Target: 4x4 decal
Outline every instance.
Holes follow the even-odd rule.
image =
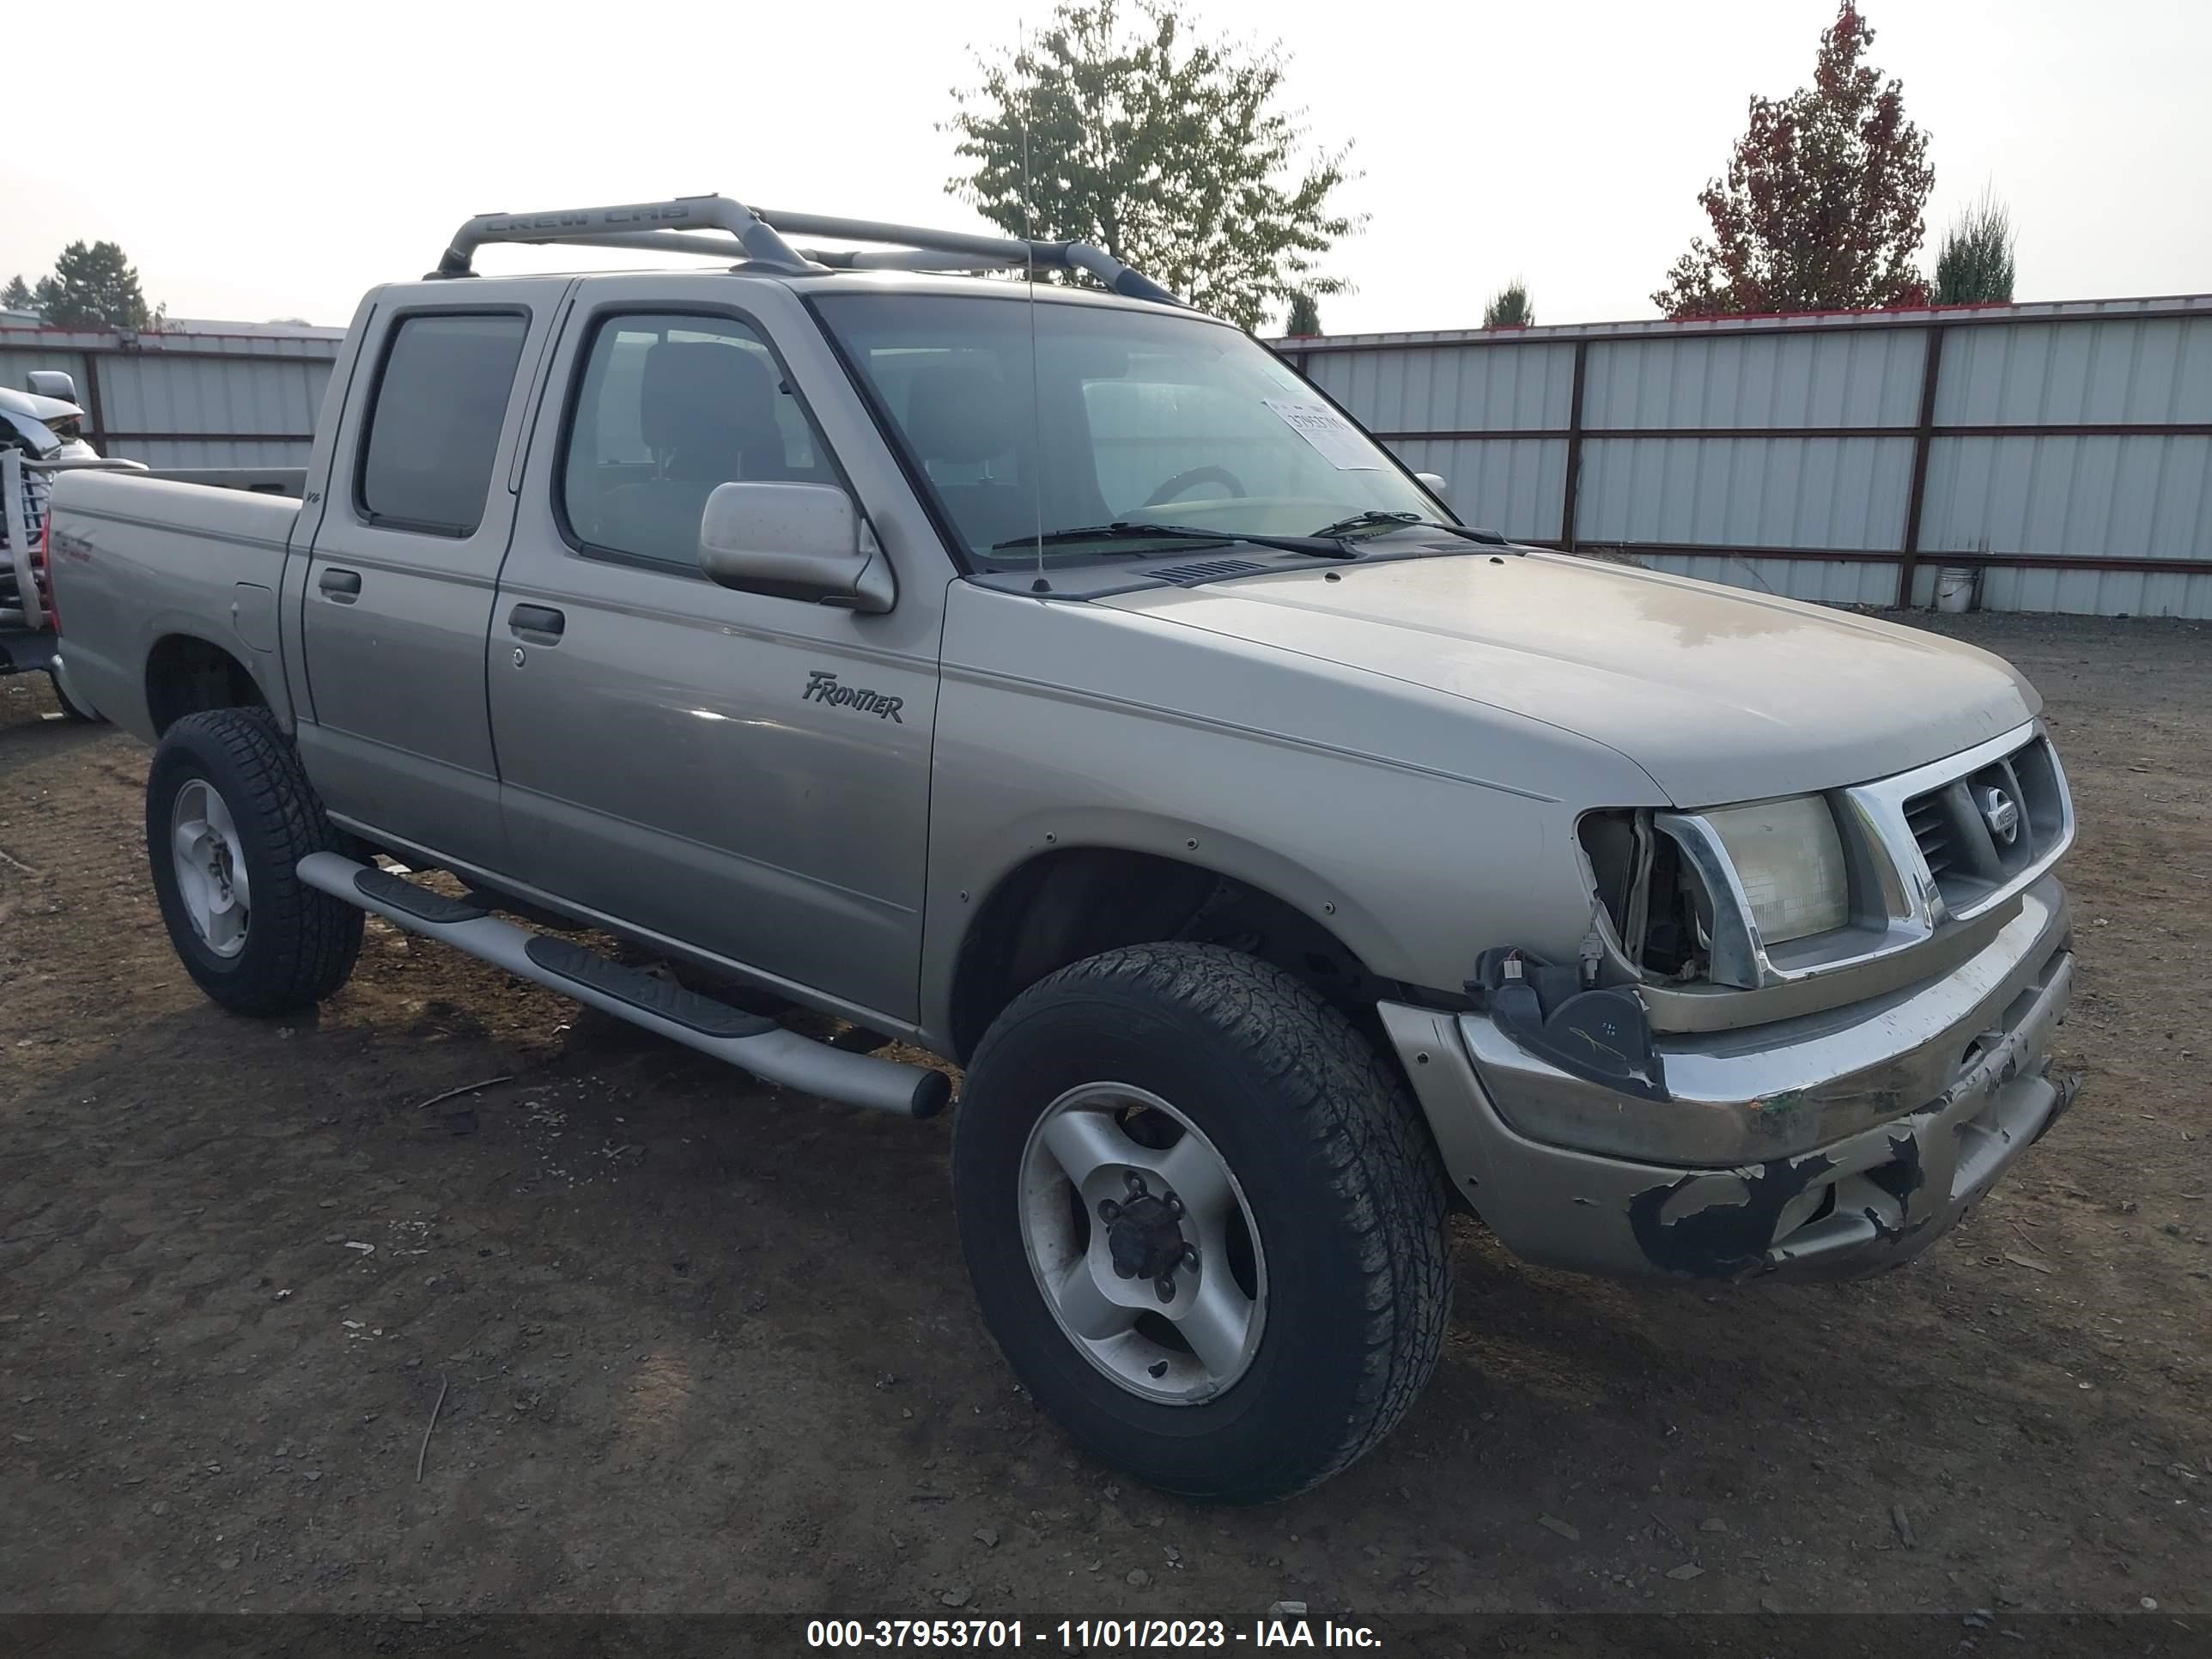
[[[809,670],[809,679],[801,698],[853,708],[903,724],[900,711],[904,704],[902,697],[842,684],[834,671]]]

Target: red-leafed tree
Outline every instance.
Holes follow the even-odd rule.
[[[1927,161],[1928,138],[1904,114],[1900,82],[1861,61],[1875,36],[1850,0],[1844,0],[1834,24],[1823,33],[1814,84],[1779,100],[1753,97],[1747,130],[1735,148],[1725,178],[1711,181],[1698,198],[1711,223],[1711,240],[1700,236],[1674,264],[1653,301],[1672,319],[1923,304],[1928,289],[1916,264],[1934,173]]]

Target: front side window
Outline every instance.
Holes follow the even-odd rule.
[[[701,521],[708,497],[720,483],[750,481],[837,483],[825,449],[760,336],[735,319],[681,314],[615,316],[600,323],[590,346],[569,426],[559,489],[565,520],[575,538],[589,549],[696,569]]]
[[[974,564],[982,569],[1089,562],[1133,553],[1128,539],[1049,539],[1115,521],[1162,524],[1236,534],[1304,536],[1365,511],[1432,515],[1436,506],[1388,455],[1270,353],[1238,331],[1182,313],[992,295],[824,295],[815,303]]]
[[[520,314],[430,314],[404,317],[391,337],[370,414],[360,476],[360,506],[371,523],[459,538],[472,535],[483,519],[497,447],[529,320]]]

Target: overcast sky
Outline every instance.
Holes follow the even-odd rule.
[[[981,222],[947,197],[949,87],[969,78],[969,46],[999,45],[1049,14],[1042,0],[814,3],[313,5],[198,2],[188,7],[15,8],[4,25],[12,138],[0,158],[0,274],[40,275],[68,240],[115,239],[138,265],[148,296],[179,316],[343,324],[364,287],[426,271],[455,225],[476,211],[535,210],[720,191],[754,204],[973,228]],[[1807,81],[1833,0],[1526,3],[1192,0],[1215,32],[1283,41],[1317,142],[1351,140],[1361,177],[1342,202],[1370,219],[1334,261],[1358,292],[1323,304],[1330,331],[1476,326],[1489,293],[1524,275],[1543,323],[1646,317],[1665,269],[1704,224],[1693,197],[1723,165],[1753,92],[1780,96]],[[1930,134],[1936,178],[1929,239],[1987,184],[2014,209],[2020,231],[2020,299],[2092,298],[2212,290],[2212,5],[2200,0],[1867,0],[1877,64],[1904,79],[1907,112]],[[509,248],[483,256],[483,270],[558,268],[559,252]]]

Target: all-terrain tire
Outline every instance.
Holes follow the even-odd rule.
[[[363,912],[303,884],[295,873],[298,860],[311,852],[346,850],[343,840],[329,823],[295,750],[265,708],[228,708],[185,715],[169,726],[155,751],[147,783],[146,839],[154,886],[172,942],[188,973],[210,998],[233,1012],[258,1017],[280,1016],[311,1006],[334,993],[349,976],[362,937]],[[243,945],[228,957],[211,948],[195,929],[180,891],[170,842],[178,796],[197,780],[213,789],[233,820],[251,890]]]
[[[1364,1455],[1389,1433],[1423,1388],[1440,1351],[1449,1310],[1446,1179],[1404,1080],[1339,1012],[1281,970],[1225,947],[1170,942],[1117,949],[1064,968],[1024,992],[990,1027],[969,1066],[953,1133],[953,1174],[963,1247],[986,1322],[1018,1376],[1079,1444],[1137,1478],[1182,1497],[1228,1503],[1267,1502],[1310,1487]],[[1145,1091],[1171,1104],[1205,1133],[1241,1189],[1267,1264],[1264,1324],[1246,1370],[1220,1393],[1194,1404],[1143,1398],[1097,1365],[1062,1328],[1032,1267],[1020,1220],[1025,1152],[1038,1119],[1072,1090],[1101,1081]]]

